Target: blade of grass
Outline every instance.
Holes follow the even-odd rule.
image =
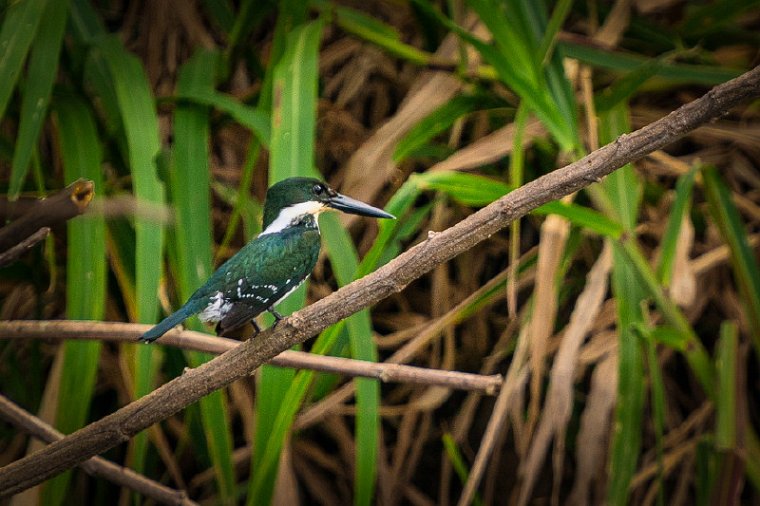
[[[717,449],[723,451],[736,449],[737,439],[737,381],[738,329],[734,323],[726,321],[721,324],[716,366],[718,383],[718,394],[716,406],[716,424],[715,445]]]
[[[99,40],[97,47],[107,61],[124,126],[128,159],[132,174],[135,197],[139,200],[160,204],[164,204],[164,189],[156,174],[155,158],[159,151],[158,123],[152,94],[143,67],[138,59],[126,51],[117,37],[109,36]],[[156,320],[158,305],[158,284],[162,267],[155,259],[160,258],[163,245],[163,231],[161,226],[144,218],[138,218],[135,223],[136,237],[136,283],[137,317],[141,322],[152,322]]]
[[[742,223],[740,215],[731,198],[731,193],[714,167],[708,167],[703,172],[705,190],[711,213],[722,235],[730,250],[732,268],[741,299],[750,328],[749,332],[756,355],[760,358],[760,269],[748,242],[746,229]]]
[[[555,7],[550,21],[546,11],[547,7],[542,3],[529,0],[509,0],[508,5],[508,12],[515,14],[515,22],[520,25],[534,52],[534,60],[537,64],[536,72],[544,75],[548,87],[549,97],[555,108],[558,109],[564,121],[565,132],[572,141],[572,147],[561,143],[562,150],[580,155],[583,151],[577,126],[577,117],[575,95],[565,74],[562,50],[556,48],[557,38],[560,29],[569,12],[573,0],[561,0]]]
[[[454,470],[459,478],[462,484],[467,483],[469,472],[456,442],[450,433],[447,432],[442,435],[442,441],[446,455],[450,461]],[[479,506],[483,504],[479,494],[476,492],[472,501],[472,505]]]
[[[623,103],[639,90],[641,86],[663,68],[665,62],[665,58],[661,58],[644,62],[610,86],[603,89],[596,95],[594,101],[596,109],[599,113],[604,113]]]
[[[660,261],[657,270],[657,277],[664,286],[669,286],[672,279],[676,248],[683,218],[690,207],[690,203],[691,195],[698,167],[696,165],[687,173],[680,177],[676,186],[676,199],[669,214],[667,222],[666,229],[661,242],[661,250]]]
[[[198,104],[212,107],[227,114],[244,126],[250,129],[264,146],[269,146],[271,135],[270,118],[266,113],[258,109],[245,105],[229,95],[208,88],[198,89],[178,89],[174,99],[191,101]]]
[[[741,485],[736,482],[743,479],[745,454],[743,441],[744,437],[738,433],[738,424],[744,422],[739,420],[743,415],[737,399],[738,391],[741,387],[739,378],[741,373],[737,368],[739,351],[738,338],[738,329],[735,323],[725,320],[721,326],[717,354],[716,365],[718,385],[717,389],[715,443],[717,467],[717,475],[710,494],[713,504],[728,504],[735,503]]]
[[[100,89],[104,94],[102,98],[105,109],[110,112],[112,127],[123,133],[119,137],[132,176],[133,192],[138,201],[148,202],[160,205],[164,203],[164,187],[157,177],[155,160],[160,148],[157,116],[151,90],[141,62],[133,55],[127,52],[116,36],[100,36],[94,40],[93,70]],[[155,322],[158,315],[158,288],[161,272],[161,263],[164,235],[162,225],[138,216],[135,220],[134,259],[134,316],[139,322],[150,323]],[[152,391],[158,351],[155,347],[140,346],[124,351],[131,355],[130,361],[133,366],[133,397],[138,398]],[[132,467],[141,470],[143,466],[147,442],[144,435],[140,435],[131,442]]]
[[[663,377],[657,355],[657,347],[655,341],[651,339],[645,339],[645,344],[647,356],[647,367],[651,380],[651,406],[653,418],[653,424],[655,440],[655,447],[658,469],[657,473],[658,491],[657,500],[659,506],[664,506],[665,502],[664,450],[663,439],[665,426],[666,414],[665,385],[664,387]]]
[[[292,176],[314,175],[314,148],[317,90],[317,57],[322,28],[322,21],[307,23],[294,29],[290,25],[293,19],[299,19],[305,16],[304,6],[292,6],[293,10],[285,12],[286,5],[282,5],[275,36],[283,46],[274,65],[270,70],[272,110],[271,119],[270,169],[269,178],[270,184]],[[289,393],[289,389],[294,380],[294,371],[264,366],[259,374],[256,404],[256,425],[251,467],[255,475],[249,480],[248,504],[269,504],[272,499],[282,447],[287,431],[282,431],[282,440],[269,440],[276,429],[275,424],[279,418],[289,419],[289,411],[296,410],[301,404],[292,399],[299,396],[297,392]],[[307,287],[306,282],[279,306],[287,313],[303,306]]]
[[[209,158],[209,112],[207,108],[194,104],[181,104],[176,107],[174,118],[174,141],[172,153],[170,176],[170,193],[176,212],[176,224],[174,232],[178,291],[181,299],[185,300],[210,276],[212,269],[212,245]],[[218,390],[200,400],[199,407],[206,442],[217,480],[220,503],[234,504],[236,495],[234,471],[232,461],[232,442],[227,405],[223,390]],[[210,51],[199,51],[179,69],[178,93],[212,94],[216,75],[208,70],[217,68],[218,54]],[[213,357],[208,354],[187,351],[186,357],[192,367],[197,367]],[[188,325],[197,330],[203,330],[203,326],[194,318]]]
[[[524,103],[518,107],[514,120],[515,130],[512,153],[509,162],[509,183],[513,189],[519,187],[524,183],[525,161],[525,149],[524,140],[526,123],[530,112]],[[509,226],[509,253],[510,277],[507,287],[507,308],[510,316],[515,317],[517,313],[517,268],[520,255],[522,220],[518,219]]]
[[[679,341],[684,350],[685,357],[693,371],[709,398],[714,399],[715,378],[710,358],[702,343],[684,315],[672,300],[667,297],[655,274],[634,238],[629,236],[621,238],[620,246],[626,261],[631,266],[632,271],[640,282],[640,286],[654,301],[667,323],[681,335]]]
[[[619,383],[612,446],[610,457],[610,473],[606,499],[609,505],[628,505],[630,483],[636,468],[640,451],[642,414],[644,406],[644,378],[642,350],[637,333],[633,331],[634,325],[643,322],[640,303],[645,298],[641,288],[636,281],[634,272],[617,244],[613,244],[613,256],[612,287],[617,305],[619,342]]]
[[[451,127],[456,120],[476,110],[495,105],[494,101],[479,95],[461,95],[455,97],[444,104],[432,113],[417,123],[397,144],[393,156],[393,160],[398,163],[411,156],[433,138]]]
[[[649,57],[618,51],[603,50],[589,45],[570,42],[560,41],[558,46],[563,49],[565,56],[576,59],[582,62],[595,67],[620,71],[632,71],[650,61]],[[657,70],[656,76],[667,80],[673,84],[699,84],[707,86],[713,86],[737,77],[742,71],[707,65],[675,64],[666,64]]]
[[[6,108],[16,84],[32,42],[35,37],[40,22],[44,14],[47,0],[27,0],[13,2],[8,5],[0,31],[0,46],[3,56],[0,60],[0,119],[5,116]]]
[[[354,498],[354,505],[369,505],[373,503],[377,467],[378,451],[380,388],[378,380],[364,378],[355,378],[356,398],[356,426],[355,439],[356,449],[355,462],[356,470]],[[341,225],[336,216],[326,216],[322,222],[332,266],[338,282],[342,286],[351,282],[358,267],[358,256],[348,233]],[[369,310],[364,310],[349,317],[346,321],[352,358],[374,362],[378,361],[378,353],[373,337]]]
[[[105,314],[106,268],[105,245],[105,226],[103,217],[94,214],[68,221],[66,300],[66,315],[68,319],[87,320],[102,320]],[[60,98],[55,103],[55,117],[65,181],[69,183],[81,177],[93,180],[96,194],[103,193],[102,152],[96,124],[92,112],[82,99],[73,96]],[[102,344],[97,341],[69,341],[64,344],[64,355],[59,386],[58,409],[55,426],[64,433],[70,433],[82,427],[86,421],[94,392],[98,364]],[[67,472],[47,482],[42,490],[41,503],[48,505],[64,504],[72,472]]]
[[[445,26],[456,33],[465,41],[470,44],[493,66],[501,80],[518,94],[552,134],[563,151],[574,151],[578,143],[574,124],[568,124],[563,113],[563,107],[558,108],[540,65],[541,60],[536,61],[534,48],[530,44],[526,37],[520,37],[521,28],[512,16],[505,14],[501,8],[485,0],[475,0],[469,4],[490,30],[494,38],[495,46],[487,44],[438,13],[439,18]]]
[[[641,429],[645,381],[642,344],[634,328],[645,323],[642,307],[646,294],[635,276],[635,269],[627,259],[619,242],[613,242],[613,265],[611,277],[611,285],[617,308],[618,353],[619,357],[618,374],[618,389],[614,428],[609,459],[609,479],[606,492],[606,500],[611,505],[623,505],[628,503],[630,483],[636,468],[641,448]],[[636,223],[641,197],[640,182],[630,163],[607,177],[597,189],[597,200],[602,200],[606,207],[602,207],[609,218],[619,222],[628,234],[632,234]],[[629,131],[627,106],[623,104],[600,116],[599,129],[600,143],[605,144],[620,134]]]
[[[336,24],[346,32],[372,43],[383,49],[388,53],[397,57],[418,65],[426,65],[430,63],[432,55],[402,41],[396,29],[375,18],[371,17],[351,8],[340,6],[327,2],[318,0],[311,2],[324,12],[333,12]]]
[[[414,180],[421,188],[439,191],[458,202],[471,207],[483,207],[512,191],[510,185],[488,178],[474,174],[454,171],[437,171],[415,175]],[[556,214],[567,219],[573,224],[584,229],[610,238],[617,239],[622,235],[623,229],[621,225],[592,209],[577,204],[558,202],[551,202],[534,210],[531,214],[544,215]]]
[[[18,134],[13,157],[7,198],[16,200],[26,178],[29,162],[36,145],[46,114],[54,82],[58,69],[58,60],[68,13],[69,0],[48,2],[39,25],[39,29],[31,48],[26,83],[22,99]]]

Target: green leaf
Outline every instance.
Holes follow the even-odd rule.
[[[710,210],[721,233],[730,250],[732,268],[742,303],[750,328],[751,341],[756,353],[760,358],[760,269],[748,240],[747,233],[737,209],[731,198],[731,193],[714,167],[709,167],[703,171],[705,190]]]
[[[595,97],[595,107],[598,113],[605,113],[627,100],[637,92],[643,84],[658,73],[665,66],[665,58],[645,61],[616,82],[600,91]]]
[[[716,424],[715,445],[717,449],[725,451],[737,449],[737,374],[737,357],[739,353],[738,344],[738,330],[736,324],[725,320],[721,325],[718,347],[716,368],[718,381],[718,395],[716,405]]]
[[[546,70],[542,66],[543,55],[537,55],[545,24],[545,15],[539,5],[516,2],[507,3],[506,8],[490,0],[472,0],[470,5],[494,36],[495,47],[489,45],[457,29],[458,34],[475,47],[497,72],[501,80],[515,91],[525,102],[552,134],[563,151],[572,152],[580,146],[577,134],[573,100],[560,63],[559,67],[553,62]],[[530,26],[531,21],[538,25]],[[544,17],[543,23],[539,20]]]
[[[356,485],[353,504],[360,505],[368,505],[373,503],[378,452],[380,388],[377,380],[365,378],[354,378],[356,393]],[[337,216],[324,216],[321,226],[333,270],[340,286],[350,283],[353,279],[358,267],[358,257],[348,232],[342,227]],[[351,355],[354,359],[374,362],[378,361],[378,353],[373,339],[369,309],[365,309],[346,319]]]
[[[628,505],[630,483],[637,466],[641,443],[641,427],[644,402],[644,383],[643,356],[640,342],[634,327],[644,323],[640,302],[645,298],[633,270],[618,245],[614,244],[613,254],[612,287],[617,303],[619,343],[618,397],[615,412],[615,420],[610,459],[610,473],[607,494],[607,500],[610,505]]]
[[[577,204],[568,204],[558,201],[554,201],[543,205],[533,211],[532,214],[542,215],[555,214],[564,217],[574,225],[612,239],[617,239],[621,237],[623,233],[623,227],[617,222],[608,218],[597,211]]]
[[[453,171],[437,171],[415,175],[411,178],[420,188],[439,191],[458,202],[471,207],[481,207],[487,205],[509,193],[510,189],[509,185],[493,179],[470,173]],[[532,214],[542,215],[555,214],[565,217],[573,224],[601,235],[616,239],[622,235],[623,229],[620,224],[589,208],[575,204],[567,204],[560,202],[550,202],[534,210]]]
[[[32,45],[27,74],[27,79],[22,99],[18,135],[12,163],[11,176],[8,191],[8,197],[11,201],[17,198],[23,186],[27,173],[29,162],[35,149],[41,128],[45,118],[53,85],[58,69],[58,60],[68,13],[69,0],[48,1],[35,39]]]
[[[209,158],[209,113],[208,108],[194,104],[179,104],[174,113],[174,141],[172,153],[170,176],[170,193],[176,212],[176,225],[174,233],[177,275],[180,297],[185,301],[210,276],[212,269],[212,245]],[[231,458],[233,449],[227,405],[223,391],[219,390],[201,399],[199,404],[202,423],[210,457],[213,464],[219,491],[219,500],[223,503],[233,503],[236,495],[234,470]],[[217,68],[218,54],[210,51],[200,51],[184,64],[179,73],[178,92],[183,93],[205,95],[212,94],[215,81],[214,73],[208,70]],[[187,351],[186,355],[190,365],[196,368],[213,357],[209,354]],[[189,325],[197,330],[204,330],[202,325],[194,319]]]
[[[473,95],[463,95],[454,97],[419,122],[398,142],[392,159],[397,163],[405,159],[414,153],[434,137],[448,129],[456,120],[465,115],[486,106],[488,101],[481,96]]]
[[[664,435],[666,415],[666,406],[665,387],[661,368],[658,360],[656,344],[651,340],[646,341],[647,363],[648,369],[651,380],[651,398],[652,422],[654,430],[655,442],[655,448],[657,460],[657,469],[658,505],[664,506],[665,489],[664,442]]]
[[[669,214],[666,229],[661,242],[661,252],[660,261],[657,271],[658,277],[664,286],[669,286],[672,278],[673,267],[675,260],[675,252],[683,220],[690,206],[691,195],[698,167],[694,166],[690,171],[679,178],[676,188],[676,199]]]
[[[306,175],[317,176],[314,166],[314,144],[317,100],[318,64],[318,52],[323,22],[317,21],[296,27],[288,33],[284,51],[272,69],[272,98],[270,158],[269,180],[271,184],[289,177]],[[249,481],[248,504],[269,504],[273,494],[282,447],[292,424],[293,415],[299,407],[310,378],[300,377],[298,382],[294,381],[294,371],[264,366],[258,376],[257,416],[254,450],[252,457],[253,478]],[[304,305],[307,284],[305,283],[279,306],[288,313]],[[291,15],[298,17],[297,11],[278,17],[278,33],[282,32]]]
[[[114,134],[120,133],[118,139],[124,151],[132,177],[133,192],[138,201],[158,205],[164,204],[164,187],[157,177],[156,158],[160,149],[158,126],[154,100],[145,72],[139,59],[126,51],[117,37],[109,35],[95,37],[89,68],[95,88],[101,95],[102,103],[109,116]],[[162,264],[158,259],[162,258],[164,233],[162,225],[144,217],[135,218],[134,257],[134,302],[128,299],[127,304],[133,307],[132,316],[142,323],[154,323],[158,315],[158,289]],[[139,346],[130,351],[133,365],[133,396],[140,397],[152,391],[156,370],[156,359],[159,352],[156,347]],[[133,458],[132,467],[139,470],[143,467],[147,444],[147,433],[139,434],[131,441]]]
[[[87,320],[102,320],[105,314],[106,270],[105,239],[105,225],[103,217],[93,214],[74,219],[68,222],[66,298],[66,315],[68,319]],[[86,102],[77,96],[62,97],[55,102],[55,117],[65,181],[70,184],[81,177],[93,181],[97,199],[103,198],[97,193],[103,193],[102,151],[94,117]],[[59,387],[56,418],[56,427],[66,435],[84,426],[86,422],[95,388],[95,383],[102,343],[98,341],[67,341],[62,344],[64,351]],[[67,472],[44,484],[41,504],[56,505],[65,503],[71,473]]]
[[[485,206],[502,197],[511,191],[510,186],[505,183],[479,175],[465,172],[453,171],[436,171],[413,175],[413,179],[418,186],[423,189],[439,191],[453,199],[467,206],[476,207]]]
[[[442,440],[445,452],[454,470],[459,478],[461,483],[466,484],[470,473],[463,458],[454,438],[447,432],[442,435]],[[476,492],[472,502],[473,506],[478,506],[483,504],[479,494]]]
[[[349,7],[335,6],[329,3],[319,1],[315,2],[321,9],[326,10],[331,6],[335,15],[336,24],[347,32],[374,44],[383,49],[390,54],[418,65],[426,65],[430,62],[432,55],[401,41],[400,36],[395,28]]]
[[[637,326],[637,330],[648,339],[658,344],[662,344],[670,348],[680,352],[686,351],[688,343],[688,336],[684,335],[681,331],[674,327],[670,326],[660,326],[650,329],[643,326]]]
[[[642,185],[631,164],[627,164],[605,178],[600,184],[611,206],[604,211],[622,225],[626,231],[632,231],[636,225],[642,193]],[[627,106],[622,104],[606,114],[600,115],[600,143],[605,144],[611,142],[622,134],[630,131]]]
[[[133,190],[137,200],[159,204],[164,204],[164,189],[156,174],[155,158],[160,151],[158,125],[154,102],[148,81],[141,63],[135,56],[127,52],[115,36],[108,36],[98,40],[97,49],[107,63],[122,119],[129,163],[132,172]],[[158,313],[158,285],[161,272],[161,264],[155,260],[160,257],[163,246],[163,230],[160,224],[139,217],[135,220],[136,240],[136,283],[137,317],[139,321],[151,323],[155,321]]]
[[[183,100],[188,100],[198,104],[213,107],[218,110],[230,115],[235,120],[253,131],[263,145],[268,146],[271,138],[270,118],[266,113],[258,109],[243,104],[232,97],[223,93],[218,92],[213,89],[195,89],[177,90],[176,99]]]
[[[0,48],[2,48],[2,58],[0,58],[0,119],[5,116],[6,109],[12,93],[24,64],[28,51],[37,32],[38,26],[44,15],[47,0],[26,0],[12,2],[8,5],[0,31]]]
[[[314,147],[316,116],[318,73],[317,65],[319,44],[322,31],[322,21],[317,21],[300,26],[289,34],[287,50],[274,70],[272,124],[273,136],[271,142],[270,183],[290,177],[312,172],[314,165]]]
[[[563,49],[565,56],[576,59],[582,62],[596,67],[620,71],[632,71],[651,61],[649,57],[637,55],[628,52],[618,51],[611,51],[597,48],[590,45],[563,41],[558,43],[559,47]],[[666,64],[657,70],[656,75],[669,81],[673,84],[699,84],[707,86],[717,85],[739,76],[744,70],[730,69],[706,65],[676,64]]]

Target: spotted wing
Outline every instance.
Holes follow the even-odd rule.
[[[205,297],[211,301],[215,295],[225,301],[224,309],[215,320],[219,321],[221,329],[230,330],[246,323],[262,312],[272,307],[300,285],[313,269],[319,253],[319,235],[317,230],[304,230],[297,227],[292,229],[286,229],[281,233],[262,236],[250,242],[234,256],[219,268],[209,281]]]

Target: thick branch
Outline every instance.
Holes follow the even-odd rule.
[[[304,341],[330,325],[397,292],[438,265],[471,248],[538,206],[577,191],[609,174],[618,168],[670,143],[703,124],[724,114],[740,102],[760,95],[760,66],[737,78],[716,87],[705,95],[646,127],[626,135],[574,163],[527,184],[443,232],[435,234],[371,274],[350,284],[284,320],[276,328],[265,331],[256,339],[246,342],[215,359],[169,382],[145,397],[35,453],[0,469],[0,495],[7,496],[29,488],[89,458],[128,440],[138,432],[178,411],[209,393],[245,376],[266,361],[294,345]]]
[[[461,390],[476,390],[487,395],[494,395],[503,383],[500,375],[487,376],[478,374],[401,365],[392,363],[380,363],[287,350],[268,361],[270,365],[300,369],[306,369],[352,376],[374,378],[386,382],[401,382],[411,384],[421,384]],[[45,321],[24,321],[0,321],[0,339],[93,339],[135,343],[136,338],[152,327],[148,325],[129,323],[61,320]],[[221,354],[240,345],[239,341],[188,330],[172,330],[161,339],[160,344],[194,351]]]
[[[20,216],[11,223],[0,229],[0,252],[4,252],[19,244],[33,234],[45,227],[51,228],[56,225],[64,222],[84,212],[87,208],[94,194],[94,186],[91,180],[79,179],[62,190],[46,198],[37,201]]]
[[[149,479],[127,468],[120,466],[100,457],[94,457],[81,463],[81,467],[90,475],[108,480],[118,485],[125,487],[161,503],[179,506],[191,506],[198,504],[189,499],[184,491],[176,490]],[[0,416],[23,431],[45,442],[50,443],[62,439],[64,435],[42,420],[22,409],[4,396],[0,394]]]

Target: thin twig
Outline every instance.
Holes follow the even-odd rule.
[[[42,227],[34,233],[21,241],[16,245],[5,251],[0,254],[0,267],[8,265],[14,261],[35,245],[46,238],[50,232],[50,227]]]
[[[168,417],[204,396],[247,375],[271,358],[318,333],[327,327],[402,290],[410,283],[444,262],[471,248],[537,207],[579,190],[594,181],[598,181],[618,168],[670,143],[703,124],[724,114],[741,102],[760,95],[760,66],[737,78],[716,87],[703,96],[681,107],[667,116],[637,131],[625,135],[576,162],[528,183],[448,229],[433,235],[374,272],[350,284],[283,320],[273,329],[264,330],[259,336],[186,373],[108,416],[91,424],[35,453],[12,463],[0,469],[0,496],[12,495],[44,481],[95,455],[126,441],[145,428]]]
[[[120,466],[100,457],[93,457],[79,464],[90,475],[108,480],[116,484],[127,488],[161,503],[180,506],[197,506],[197,503],[189,499],[184,491],[173,489],[145,477],[127,468]],[[39,418],[26,411],[1,394],[0,395],[0,416],[21,430],[40,440],[49,443],[62,439],[64,435]]]
[[[83,213],[89,205],[94,194],[94,186],[92,181],[80,179],[60,191],[46,198],[37,201],[20,216],[9,224],[0,229],[0,252],[5,252],[20,243],[43,227],[52,227]]]
[[[501,375],[486,376],[478,374],[401,365],[390,363],[377,363],[339,357],[325,356],[291,350],[287,350],[267,362],[272,365],[297,369],[306,369],[339,374],[352,377],[365,377],[378,379],[385,382],[431,385],[458,390],[473,390],[488,395],[495,395],[502,383]],[[152,326],[128,323],[60,320],[46,321],[19,321],[0,322],[0,339],[71,339],[102,340],[134,343],[139,336]],[[219,355],[240,345],[240,341],[205,334],[188,330],[172,330],[161,339],[161,344],[188,350],[205,352]]]

